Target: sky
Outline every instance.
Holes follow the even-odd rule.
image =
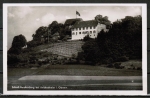
[[[47,26],[53,22],[51,21],[56,21],[59,23],[64,23],[66,19],[76,18],[76,11],[80,12],[80,16],[77,16],[77,18],[81,18],[84,20],[93,20],[96,15],[108,16],[108,19],[112,22],[116,21],[117,19],[121,19],[125,17],[126,16],[131,16],[142,15],[142,10],[140,6],[8,6],[7,13],[7,22],[8,20],[7,27],[7,33],[8,37],[7,48],[8,49],[11,47],[12,41],[14,37],[14,36],[19,35],[21,34],[25,36],[27,40],[28,41],[32,40],[32,34],[35,34],[35,31],[41,26]]]

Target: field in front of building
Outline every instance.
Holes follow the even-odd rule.
[[[106,65],[95,66],[87,65],[75,64],[77,65],[47,65],[46,67],[32,68],[8,68],[8,76],[17,76],[34,75],[72,75],[89,76],[141,76],[142,74],[142,70],[140,70],[128,69],[128,66],[129,68],[132,63],[135,67],[140,67],[142,66],[142,62],[138,60],[129,60],[131,61],[123,62],[122,63],[123,66],[124,64],[125,68],[123,69],[107,68]]]
[[[8,68],[8,89],[11,90],[34,90],[36,89],[28,88],[24,89],[20,88],[12,88],[12,86],[22,86],[20,87],[28,86],[35,87],[37,86],[42,87],[37,90],[41,90],[45,88],[42,88],[43,87],[49,87],[51,88],[47,88],[44,89],[52,90],[60,90],[59,86],[60,87],[65,87],[61,89],[64,90],[84,90],[88,89],[93,90],[118,90],[116,89],[123,90],[141,90],[142,88],[142,78],[138,79],[136,79],[136,77],[141,77],[142,75],[142,71],[140,70],[119,69],[109,68],[102,66],[81,65],[80,65],[51,65],[51,66],[36,68]],[[94,76],[110,77],[114,77],[114,79],[114,80],[70,80],[50,80],[52,79],[46,80],[37,80],[32,78],[32,76],[36,76],[40,78],[39,76],[46,78],[45,76],[45,75],[48,76],[47,78],[52,76],[54,75],[58,77],[65,76],[72,76],[70,77],[79,76],[79,77],[86,76]],[[122,77],[120,78],[127,77],[131,77],[129,76],[133,77],[133,79],[128,78],[130,79],[116,80],[115,78],[118,77]],[[31,76],[32,80],[20,80],[20,78],[23,78],[27,76]],[[137,66],[139,66],[138,63]],[[134,80],[134,82],[131,81]],[[125,62],[128,63],[130,62]]]

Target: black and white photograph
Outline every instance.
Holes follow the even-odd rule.
[[[3,53],[4,62],[3,66],[4,76],[3,75],[4,83],[4,94],[17,95],[139,95],[147,94],[147,23],[146,21],[147,17],[146,4],[3,4],[3,22],[4,28],[3,39],[3,47],[4,55]]]

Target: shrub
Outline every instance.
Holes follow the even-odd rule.
[[[114,62],[114,67],[118,69],[121,69],[121,63],[120,62],[116,62],[115,64]]]
[[[77,57],[76,56],[75,54],[72,54],[72,57],[73,59]]]
[[[90,61],[85,61],[85,64],[90,65],[94,65],[94,63]]]
[[[82,52],[78,52],[77,59],[78,60],[85,60],[84,53]]]
[[[113,62],[113,59],[111,58],[105,58],[107,59],[103,59],[102,62],[104,64],[108,64]]]
[[[115,66],[112,64],[108,64],[107,67],[112,68]]]
[[[20,62],[20,60],[18,56],[19,55],[10,54],[9,53],[7,57],[8,59],[8,65],[18,64],[16,63]]]
[[[141,67],[137,67],[137,70],[142,70],[142,68]]]
[[[84,41],[88,41],[92,38],[88,37],[90,36],[88,35],[84,37],[83,40]]]
[[[85,64],[85,61],[81,60],[78,62],[81,64]]]
[[[120,62],[124,62],[129,60],[129,57],[124,56],[120,56],[122,57],[119,57],[117,61]]]

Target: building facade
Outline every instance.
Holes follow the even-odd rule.
[[[106,32],[109,30],[105,24],[102,24],[95,20],[90,20],[88,21],[81,21],[77,22],[72,26],[71,30],[72,36],[72,40],[78,40],[82,39],[86,36],[89,35],[89,37],[94,38],[96,38],[98,34],[102,29]]]

